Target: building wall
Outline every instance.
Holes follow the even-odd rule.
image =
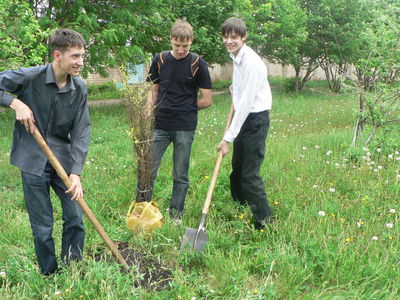
[[[233,68],[232,64],[229,63],[222,66],[220,65],[213,65],[209,66],[210,75],[212,80],[226,80],[231,79]],[[295,72],[293,66],[283,66],[278,64],[274,64],[270,63],[265,60],[268,69],[269,75],[273,76],[288,77],[295,77]],[[84,80],[89,84],[101,84],[110,81],[121,82],[117,69],[108,69],[107,71],[109,75],[108,77],[104,78],[97,74],[89,74],[88,78]],[[326,79],[324,71],[321,68],[317,68],[314,72],[311,79],[314,80],[324,80]],[[148,68],[141,68],[142,72]],[[138,77],[145,78],[145,74],[143,74],[143,77],[140,76]],[[303,72],[300,74],[304,74],[304,70]]]

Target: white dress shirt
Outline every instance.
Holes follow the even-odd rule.
[[[268,74],[266,65],[255,51],[246,45],[243,45],[238,54],[235,57],[233,54],[229,54],[233,60],[233,79],[232,86],[233,92],[232,99],[235,111],[234,117],[228,130],[223,139],[228,142],[233,142],[237,135],[238,135],[243,124],[250,113],[256,113],[271,109],[272,105],[272,96],[270,86],[267,77]]]

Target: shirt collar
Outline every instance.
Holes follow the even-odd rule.
[[[247,44],[244,44],[237,55],[235,57],[231,52],[230,56],[235,63],[240,64],[246,51],[247,46],[245,45]]]
[[[56,84],[55,78],[52,66],[52,64],[48,64],[47,66],[46,75],[46,84],[48,84],[52,83]],[[65,88],[63,90],[69,91],[70,90],[76,90],[76,88],[71,76],[69,74],[67,77],[67,84]]]

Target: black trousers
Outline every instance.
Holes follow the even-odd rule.
[[[260,168],[265,156],[265,144],[270,122],[269,117],[269,111],[249,114],[233,144],[232,171],[230,178],[231,193],[234,200],[244,204],[248,204],[257,222],[260,223],[264,222],[271,223],[271,211],[267,200],[267,196],[264,183],[260,175]]]

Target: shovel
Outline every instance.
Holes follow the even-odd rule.
[[[193,249],[203,251],[208,239],[208,235],[205,231],[206,220],[211,200],[215,186],[221,164],[223,156],[221,151],[219,151],[218,154],[211,181],[203,208],[201,217],[198,228],[186,228],[184,235],[181,240],[180,252],[186,249]],[[230,108],[224,133],[228,130],[232,119],[234,109],[232,104]]]
[[[112,253],[122,265],[126,268],[128,268],[128,264],[122,256],[114,244],[107,235],[98,221],[82,197],[81,199],[76,200],[89,220],[93,225]],[[71,181],[62,166],[49,147],[43,138],[39,131],[35,126],[33,131],[33,135],[36,141],[47,157],[59,176],[62,180],[68,189],[71,185]]]

